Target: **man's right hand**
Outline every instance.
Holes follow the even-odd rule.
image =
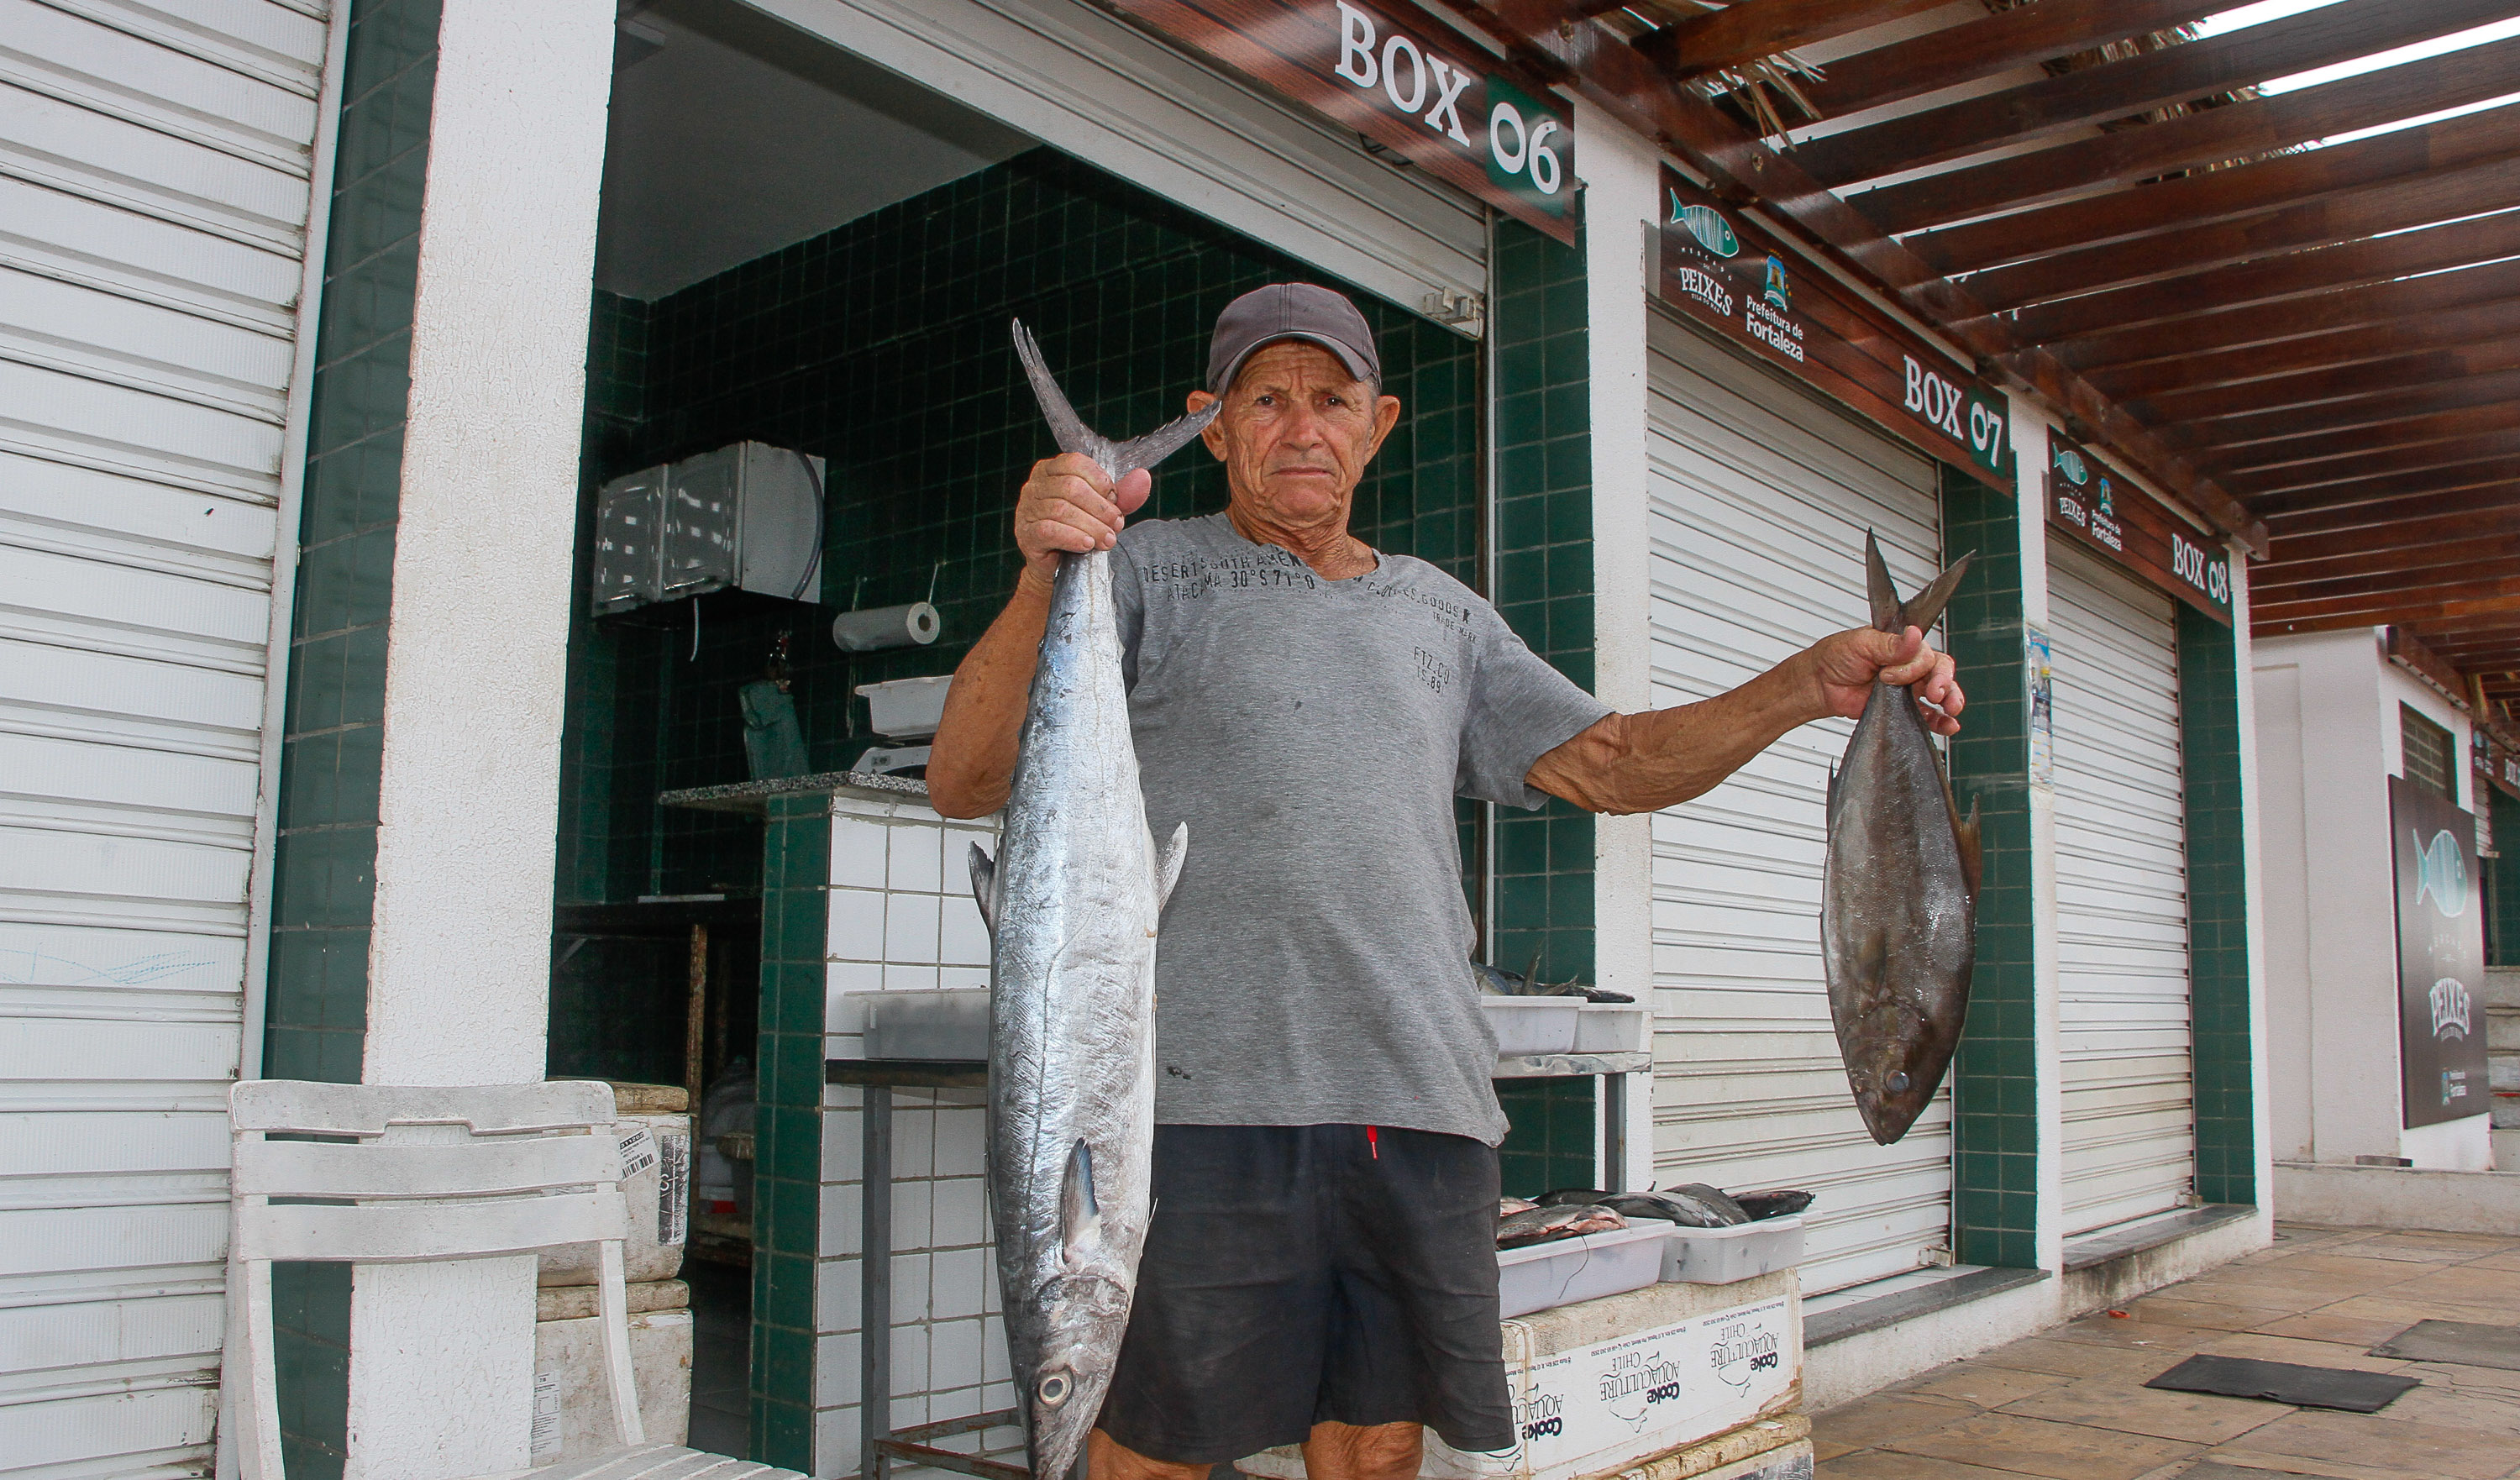
[[[1151,475],[1143,470],[1130,472],[1114,487],[1099,465],[1080,454],[1064,453],[1036,463],[1018,495],[1013,531],[1025,563],[1025,578],[1046,583],[1056,573],[1058,553],[1085,553],[1112,547],[1129,515],[1142,507],[1150,493]]]

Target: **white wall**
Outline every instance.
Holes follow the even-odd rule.
[[[2395,894],[2387,780],[2401,772],[2400,703],[2451,729],[2463,754],[2467,728],[2463,717],[2437,694],[2386,660],[2373,629],[2265,639],[2253,648],[2265,897],[2265,951],[2273,1158],[2345,1163],[2361,1155],[2411,1157],[2421,1167],[2491,1168],[2492,1155],[2486,1116],[2412,1131],[2403,1130]]]

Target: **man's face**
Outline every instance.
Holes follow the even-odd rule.
[[[1273,525],[1302,527],[1345,520],[1355,487],[1402,410],[1396,396],[1374,397],[1371,383],[1355,380],[1330,350],[1306,340],[1281,340],[1252,353],[1224,396],[1224,409],[1202,433],[1206,445],[1226,466],[1234,503]],[[1193,412],[1218,399],[1201,390],[1189,397]]]

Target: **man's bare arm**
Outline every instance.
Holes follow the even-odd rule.
[[[926,770],[930,805],[943,817],[975,819],[1000,809],[1009,793],[1060,554],[1111,549],[1128,514],[1142,506],[1151,488],[1148,473],[1133,472],[1115,488],[1090,459],[1064,454],[1036,464],[1019,496],[1014,520],[1016,543],[1025,560],[1012,598],[956,670]]]
[[[1949,657],[1924,646],[1922,633],[1912,627],[1898,636],[1867,628],[1836,634],[1731,692],[1692,704],[1630,715],[1613,713],[1538,759],[1525,777],[1530,785],[1596,813],[1628,814],[1655,811],[1691,799],[1715,786],[1787,732],[1822,717],[1860,715],[1875,679],[1914,686],[1927,723],[1943,735],[1957,733],[1964,700]]]

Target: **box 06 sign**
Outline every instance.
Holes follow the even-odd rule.
[[[1566,242],[1573,240],[1575,184],[1571,111],[1545,99],[1538,82],[1519,84],[1493,69],[1494,61],[1440,22],[1392,0],[1113,0],[1114,8],[1269,84],[1470,194]]]

